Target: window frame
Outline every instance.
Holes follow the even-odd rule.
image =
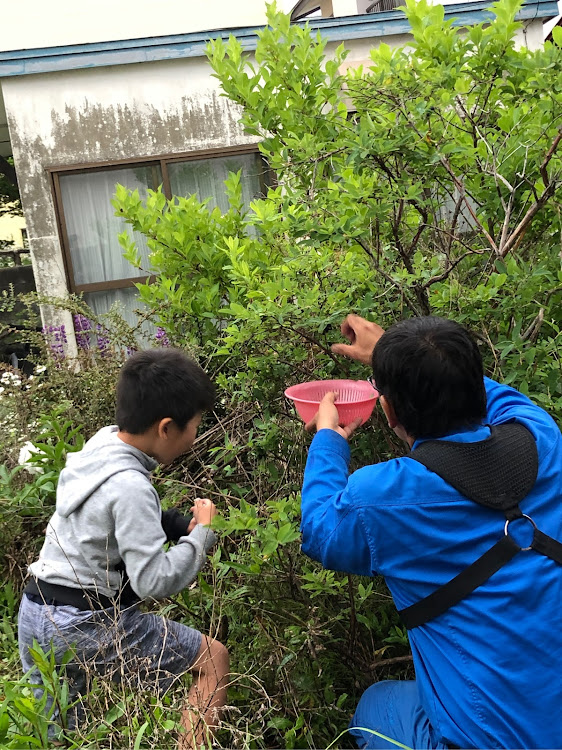
[[[83,174],[91,172],[118,170],[124,167],[151,167],[158,165],[161,171],[163,192],[168,200],[172,199],[171,186],[167,165],[175,163],[183,163],[188,161],[226,157],[239,154],[255,154],[261,157],[263,165],[263,176],[260,180],[265,193],[266,185],[272,183],[272,175],[264,158],[260,153],[257,143],[201,150],[170,154],[97,162],[50,166],[46,168],[50,180],[57,226],[62,253],[67,286],[70,292],[75,294],[106,291],[132,287],[136,284],[146,282],[151,276],[138,276],[120,279],[82,284],[75,283],[73,266],[61,192],[60,177],[71,174]]]

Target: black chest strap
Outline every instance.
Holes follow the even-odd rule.
[[[524,426],[516,423],[491,427],[491,436],[487,440],[469,443],[434,440],[424,442],[409,455],[445,480],[467,498],[483,506],[503,512],[506,519],[503,537],[484,554],[454,578],[420,601],[398,612],[408,629],[415,628],[437,617],[464,599],[521,551],[533,550],[550,558],[562,565],[562,544],[539,530],[532,519],[522,513],[519,503],[531,490],[536,480],[538,468],[538,456],[534,438]],[[521,548],[508,533],[509,522],[518,518],[525,519],[533,525],[533,539],[529,548]]]

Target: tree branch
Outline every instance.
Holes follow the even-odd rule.
[[[369,667],[372,670],[389,665],[394,664],[413,661],[412,655],[406,655],[404,656],[391,657],[386,659],[380,659],[373,662]]]
[[[535,342],[538,336],[539,331],[542,325],[544,318],[544,308],[541,307],[537,315],[522,335],[521,337],[523,341],[530,340],[531,342]]]
[[[417,316],[424,313],[423,308],[420,309],[401,286],[388,274],[381,268],[377,258],[375,257],[370,249],[363,240],[355,237],[353,241],[360,245],[362,248],[373,261],[377,272],[379,274],[390,284],[399,290],[403,297],[406,304],[413,313]]]
[[[440,155],[440,161],[453,180],[463,200],[477,227],[485,236],[493,250],[499,255],[499,250],[494,240],[481,223],[477,217],[467,197],[464,183],[455,174],[446,157]]]
[[[454,261],[450,263],[449,267],[441,274],[437,276],[432,277],[427,281],[423,284],[423,289],[426,289],[434,283],[441,281],[446,279],[454,269],[462,260],[471,255],[478,254],[484,254],[485,250],[477,250],[473,249],[464,253],[458,258]]]
[[[549,182],[548,186],[536,203],[531,206],[524,217],[506,242],[500,254],[499,252],[500,257],[505,257],[510,250],[513,249],[516,244],[524,234],[528,226],[535,215],[554,194],[557,187],[557,182]]]
[[[546,168],[548,164],[552,158],[557,149],[559,144],[562,139],[562,128],[560,128],[557,135],[554,140],[549,149],[540,167],[540,173],[546,189],[550,183]]]

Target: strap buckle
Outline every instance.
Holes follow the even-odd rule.
[[[504,532],[505,536],[510,536],[508,532],[508,528],[510,523],[515,520],[525,519],[531,523],[533,527],[533,532],[537,530],[537,526],[533,519],[527,514],[521,513],[521,515],[516,518],[508,518],[505,523]],[[521,551],[529,551],[534,548],[531,546],[533,545],[525,547],[521,547]]]

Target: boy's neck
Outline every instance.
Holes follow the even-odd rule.
[[[151,430],[138,434],[134,434],[119,430],[117,433],[117,437],[125,443],[134,447],[155,459],[154,452],[154,437]]]

